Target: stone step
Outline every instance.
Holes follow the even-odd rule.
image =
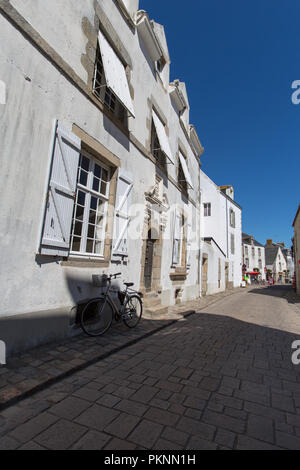
[[[145,307],[154,307],[158,305],[160,305],[161,302],[159,297],[155,298],[154,297],[146,298],[144,296],[143,301],[143,303]]]
[[[150,317],[155,317],[163,314],[167,314],[168,312],[168,307],[163,305],[156,305],[156,306],[145,308],[145,314]]]
[[[148,291],[150,292],[144,292],[144,298],[154,298],[159,297],[159,294],[157,292],[153,291]]]

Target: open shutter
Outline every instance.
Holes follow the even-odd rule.
[[[193,185],[191,176],[188,169],[186,160],[182,153],[179,150],[179,157],[183,172],[187,183],[191,189],[193,189]]]
[[[128,83],[124,66],[110,45],[101,31],[99,31],[98,38],[101,55],[104,68],[107,85],[127,110],[133,118],[135,115],[132,100],[130,94]]]
[[[152,116],[161,149],[164,153],[170,162],[170,163],[175,164],[170,147],[169,140],[167,136],[166,131],[164,125],[154,110],[153,108],[152,110]]]
[[[116,197],[114,229],[113,246],[112,252],[113,256],[128,256],[128,229],[130,221],[129,211],[130,205],[130,197],[133,184],[132,180],[125,175],[126,174],[119,173]]]
[[[180,213],[177,209],[174,214],[174,226],[173,247],[173,251],[172,264],[177,266],[180,260],[180,246],[181,224],[181,215]]]
[[[40,253],[44,255],[67,257],[69,253],[70,243],[70,236],[76,187],[81,141],[77,136],[65,129],[58,123],[56,127],[52,157],[52,166],[47,198],[42,238],[41,242]]]

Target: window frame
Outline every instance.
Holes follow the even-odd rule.
[[[70,257],[81,259],[105,260],[105,247],[107,227],[108,217],[108,210],[110,194],[111,174],[111,168],[93,155],[84,149],[81,148],[76,187],[76,195],[74,201],[74,207],[72,219],[72,223],[70,237]],[[103,214],[102,227],[101,246],[101,253],[82,251],[83,244],[87,249],[88,233],[89,219],[91,207],[91,198],[94,197],[103,202]],[[82,228],[81,235],[76,237],[80,239],[80,251],[73,251],[73,243],[75,224],[75,220],[79,191],[85,193],[85,201],[82,222]],[[107,178],[105,195],[100,192],[96,191],[92,188],[95,175],[94,171],[96,165],[107,171]],[[82,157],[89,159],[89,168],[87,182],[87,186],[86,186],[79,182],[81,167]],[[96,243],[97,239],[94,233],[94,244]],[[99,186],[101,190],[102,177],[101,177]],[[98,211],[96,209],[96,219],[98,215]],[[95,223],[95,232],[98,227]],[[94,250],[95,245],[93,247]]]
[[[100,46],[97,41],[97,46],[95,59],[93,79],[93,86],[92,88],[94,96],[103,104],[105,109],[112,113],[115,118],[128,130],[128,113],[127,109],[123,105],[118,98],[113,92],[107,85],[106,80],[104,67],[101,54]]]
[[[167,157],[165,153],[161,148],[160,142],[158,136],[155,124],[153,119],[152,118],[151,125],[151,148],[150,150],[155,160],[157,165],[166,173],[167,173]]]
[[[236,227],[235,218],[235,211],[232,209],[230,209],[230,225],[233,229],[234,228]]]
[[[204,209],[204,217],[211,217],[211,203],[203,203]],[[207,209],[207,214],[206,212]]]

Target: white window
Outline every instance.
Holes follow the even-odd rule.
[[[152,113],[152,118],[155,129],[156,136],[157,136],[155,145],[158,145],[158,149],[162,152],[168,160],[168,162],[174,164],[174,160],[172,154],[168,137],[166,131],[164,123],[162,122],[157,113],[156,113],[153,108]],[[156,148],[152,148],[152,152],[154,155],[153,151],[157,150]]]
[[[245,246],[245,255],[249,256],[248,255],[248,248],[249,247]]]
[[[206,217],[211,216],[211,203],[204,203],[204,216]]]
[[[184,227],[184,219],[183,214],[179,211],[177,210],[174,215],[174,228],[173,251],[173,255],[172,264],[175,266],[181,266],[182,262],[182,249],[183,245]]]
[[[253,247],[251,248],[252,252],[252,257],[255,257],[255,248]]]
[[[95,94],[104,104],[117,118],[121,122],[127,127],[128,122],[127,121],[128,113],[134,117],[134,113],[133,104],[130,95],[128,83],[124,66],[106,39],[103,34],[99,31],[94,77],[93,89]]]
[[[231,253],[234,254],[235,252],[235,239],[234,234],[231,234]]]
[[[259,268],[260,269],[262,269],[262,260],[260,259],[258,260]]]
[[[245,260],[246,268],[249,269],[249,260],[247,257]]]
[[[76,254],[95,256],[103,256],[104,252],[106,221],[107,219],[107,211],[109,192],[109,184],[110,178],[109,169],[86,153],[80,155],[77,183],[77,189],[71,234],[71,253]]]
[[[231,208],[230,210],[230,226],[233,228],[235,228],[235,213]]]
[[[193,189],[193,185],[191,176],[189,172],[187,164],[187,160],[180,150],[179,153],[179,170],[178,174],[179,184],[181,184],[181,186],[183,181],[183,185],[183,186],[187,186]]]

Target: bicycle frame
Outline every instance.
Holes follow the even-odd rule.
[[[114,314],[118,316],[119,317],[123,314],[125,302],[124,303],[121,307],[120,310],[117,306],[110,293],[111,285],[111,280],[108,280],[108,284],[106,290],[107,291],[103,294],[104,298],[109,300],[114,311]],[[126,287],[126,288],[125,294],[127,298],[128,287]]]

